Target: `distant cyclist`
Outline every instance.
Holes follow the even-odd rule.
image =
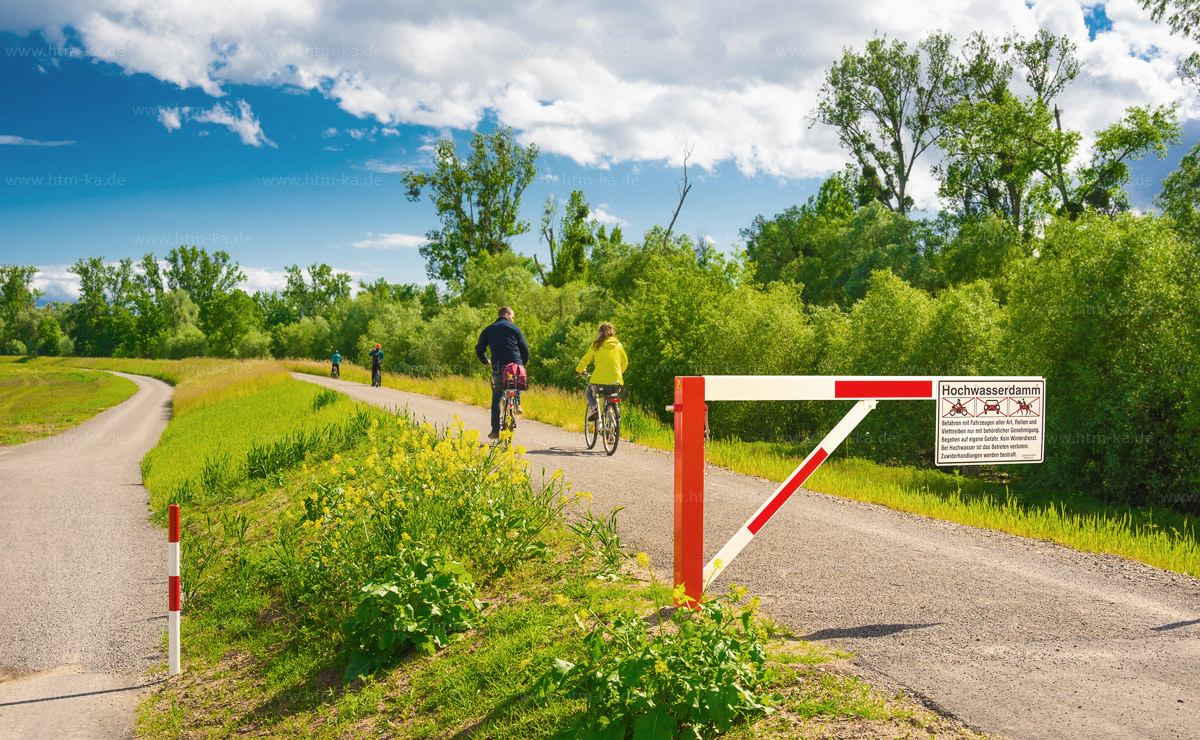
[[[331,359],[332,365],[332,373],[334,377],[340,377],[340,366],[342,358],[339,352],[335,349],[333,352]]]
[[[604,323],[599,326],[597,339],[592,342],[576,369],[577,375],[582,375],[590,363],[594,365],[594,370],[586,390],[586,395],[588,406],[588,418],[598,418],[597,394],[601,386],[617,386],[623,391],[623,373],[628,367],[628,359],[624,348],[616,337],[612,323]]]
[[[376,344],[374,349],[369,354],[371,359],[372,377],[372,384],[378,386],[381,382],[382,364],[384,355],[380,344]]]
[[[500,402],[504,391],[501,379],[502,369],[507,365],[513,363],[523,366],[528,362],[529,352],[526,340],[521,330],[513,323],[514,315],[511,308],[504,306],[498,310],[498,318],[481,332],[476,348],[476,354],[482,363],[491,367],[492,377],[491,432],[488,438],[495,439],[499,438],[500,420]],[[518,392],[516,414],[522,414],[520,403],[520,395]],[[490,350],[490,360],[486,354]]]

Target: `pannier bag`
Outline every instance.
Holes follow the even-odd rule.
[[[528,386],[528,377],[525,366],[515,363],[510,363],[503,368],[502,373],[502,378],[505,387],[514,387],[518,390],[527,390]]]

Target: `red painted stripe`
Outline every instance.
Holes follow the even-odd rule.
[[[179,543],[179,505],[169,505],[169,542],[174,543]]]
[[[180,587],[179,576],[169,576],[169,611],[179,611],[180,607]]]
[[[819,447],[805,465],[792,477],[769,503],[751,522],[747,527],[754,536],[790,497],[811,475],[829,455],[824,449]]]
[[[835,385],[835,399],[884,399],[913,398],[926,399],[933,398],[933,380],[836,380]]]

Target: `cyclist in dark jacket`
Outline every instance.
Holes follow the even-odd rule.
[[[372,384],[375,384],[377,373],[381,381],[382,363],[384,355],[380,344],[376,344],[374,349],[369,354],[371,359],[372,371]]]
[[[513,323],[514,315],[511,308],[504,306],[499,309],[497,320],[488,326],[481,332],[476,348],[476,354],[482,363],[491,366],[492,376],[491,432],[488,437],[494,439],[499,437],[500,417],[500,402],[503,392],[500,376],[504,366],[514,363],[524,366],[528,362],[529,354],[528,346],[522,331]],[[520,396],[518,393],[516,414],[521,414],[520,403]],[[486,354],[490,349],[491,359]]]

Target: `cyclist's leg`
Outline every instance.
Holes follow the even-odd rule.
[[[589,417],[596,414],[597,410],[596,391],[596,385],[592,383],[588,383],[585,393],[588,409]]]
[[[497,371],[492,374],[492,393],[491,416],[491,425],[493,433],[498,433],[500,426],[500,402],[503,395],[503,389],[499,372]]]

